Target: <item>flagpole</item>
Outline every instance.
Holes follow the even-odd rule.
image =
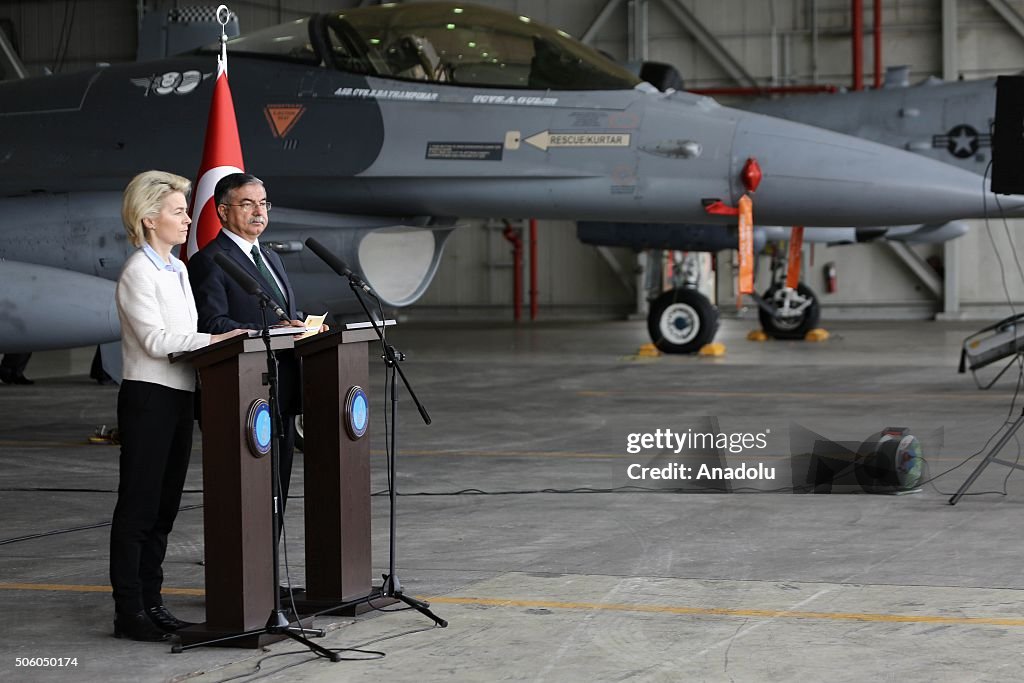
[[[193,188],[189,210],[193,220],[189,233],[188,241],[182,251],[183,256],[178,256],[184,261],[216,237],[220,230],[220,222],[213,200],[214,189],[218,181],[228,174],[244,172],[244,162],[231,93],[227,80],[227,26],[234,16],[226,5],[219,5],[216,11],[216,20],[221,26],[221,48],[217,58],[217,71],[214,83],[202,158]]]
[[[262,335],[267,357],[268,390],[271,409],[271,492],[272,543],[271,548],[273,605],[268,620],[263,628],[208,640],[175,645],[171,651],[178,652],[206,645],[220,644],[262,633],[289,638],[302,644],[317,654],[333,662],[341,661],[341,654],[312,642],[304,636],[323,637],[326,632],[321,629],[306,628],[295,607],[294,597],[290,594],[292,605],[290,616],[283,610],[279,588],[279,530],[282,524],[283,501],[281,495],[279,460],[283,427],[280,419],[277,359],[271,345],[265,301],[261,301]],[[218,70],[206,140],[204,144],[204,158],[194,198],[199,197],[204,203],[196,203],[193,210],[199,212],[195,225],[201,224],[205,203],[211,203],[215,181],[229,173],[242,171],[241,150],[233,104],[227,82],[227,41],[226,26],[232,14],[226,5],[218,5],[215,16],[221,27],[221,50],[218,59]],[[213,169],[219,176],[204,188],[204,180],[210,172],[208,153],[217,147],[210,144],[210,129],[219,121],[217,114],[228,109],[217,109],[224,99],[229,107],[234,146],[238,150],[232,155],[239,167],[227,166],[218,158],[218,165]],[[198,244],[197,236],[197,249],[206,245]],[[313,617],[307,617],[311,626]],[[220,92],[222,101],[217,101]]]

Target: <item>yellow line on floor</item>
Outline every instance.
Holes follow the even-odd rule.
[[[574,602],[556,602],[552,601],[448,597],[429,598],[430,603],[441,604],[493,606],[498,607],[521,607],[605,611],[634,612],[680,615],[746,617],[755,617],[778,619],[795,619],[899,623],[1017,626],[1024,626],[1024,619],[1018,618],[974,617],[955,617],[951,616],[813,612],[774,610],[682,607],[654,605]]]
[[[428,598],[429,602],[436,604],[471,605],[511,608],[537,608],[648,613],[676,615],[707,616],[869,622],[968,625],[1024,626],[1024,618],[970,617],[930,615],[911,615],[868,613],[844,613],[749,609],[741,609],[612,603],[566,602],[535,600],[527,600],[440,596]],[[0,583],[0,590],[109,593],[110,586],[89,585],[14,583]],[[204,589],[172,588],[163,587],[164,594],[196,596],[206,595]]]
[[[85,592],[108,593],[112,590],[110,586],[100,585],[41,584],[30,583],[0,583],[0,590],[44,591],[63,592]],[[165,594],[199,596],[205,596],[205,589],[172,588],[163,587],[161,591]]]
[[[27,441],[5,440],[0,440],[0,447],[37,448],[79,447],[94,446],[108,446],[114,444],[92,444],[84,440],[78,441],[49,442],[45,441]]]

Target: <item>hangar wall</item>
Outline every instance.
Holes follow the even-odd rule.
[[[601,26],[593,26],[610,0],[477,0],[485,4],[528,15],[577,35],[591,34],[591,44],[624,61],[641,57],[674,64],[691,87],[736,85],[714,53],[696,43],[671,6],[685,8],[758,85],[849,84],[851,77],[850,0],[624,0],[614,5]],[[911,82],[946,71],[970,79],[1017,72],[1024,63],[1024,38],[985,0],[885,0],[883,18],[883,63],[911,65]],[[133,60],[136,51],[139,11],[163,11],[186,4],[176,0],[151,0],[132,3],[119,0],[0,0],[0,28],[9,34],[31,73],[73,71],[99,63]],[[825,319],[838,316],[931,317],[943,304],[881,244],[864,244],[845,247],[816,247],[806,281],[821,294]],[[539,260],[541,304],[546,312],[568,315],[619,315],[633,308],[635,296],[594,249],[576,243],[571,222],[542,222]],[[414,311],[421,315],[508,316],[511,299],[508,250],[499,232],[479,227],[456,231],[435,283]],[[962,315],[995,316],[1006,310],[1006,290],[1014,301],[1024,301],[1024,276],[1011,256],[1024,224],[993,221],[991,238],[980,220],[956,247],[960,264],[957,292]],[[239,14],[243,32],[315,12],[359,4],[358,0],[237,0],[229,5]],[[821,263],[836,262],[841,287],[836,294],[824,294]],[[865,74],[869,83],[872,69],[870,2],[865,2]],[[955,40],[943,42],[943,9],[956,8]],[[921,246],[914,250],[940,264],[947,256],[943,247]],[[721,258],[720,294],[726,306],[732,297],[725,295],[729,255]],[[628,273],[636,262],[628,252],[618,251],[613,256]],[[1000,252],[1005,263],[1003,276],[997,257]]]
[[[611,256],[628,277],[624,284],[611,266],[594,248],[577,241],[575,223],[571,221],[537,221],[537,302],[543,312],[540,317],[579,318],[622,317],[635,309],[635,278],[631,277],[637,263],[634,254],[628,249],[610,249]],[[512,244],[502,236],[503,221],[462,221],[450,240],[436,278],[422,299],[407,310],[407,315],[414,319],[437,318],[465,318],[512,320],[513,291]],[[512,225],[522,230],[523,260],[522,320],[529,320],[529,236],[528,221],[513,221]]]

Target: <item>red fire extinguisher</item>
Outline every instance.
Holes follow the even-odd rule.
[[[837,290],[837,270],[834,262],[827,262],[823,268],[826,285],[826,289],[827,293],[835,293]]]

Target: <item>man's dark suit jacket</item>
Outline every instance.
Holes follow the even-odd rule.
[[[188,260],[189,276],[198,312],[198,331],[216,334],[240,328],[261,329],[262,321],[258,299],[248,293],[226,273],[214,260],[215,254],[224,253],[248,273],[269,292],[269,288],[249,257],[243,253],[233,241],[221,231],[218,236]],[[284,416],[301,414],[301,382],[299,364],[292,352],[278,352],[281,411]],[[291,320],[296,318],[294,293],[280,258],[274,251],[260,247],[263,260],[275,273],[283,286],[288,301],[285,309]],[[269,323],[273,325],[279,322],[272,311],[268,311]]]

